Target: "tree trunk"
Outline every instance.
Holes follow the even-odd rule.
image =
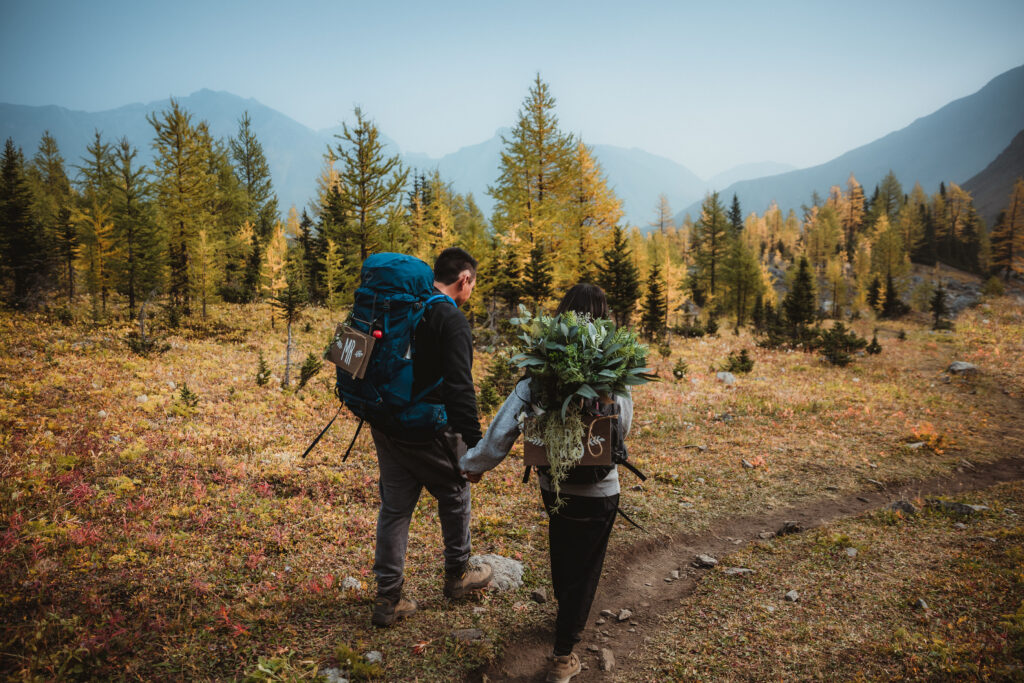
[[[287,325],[286,359],[284,377],[282,384],[283,387],[289,387],[290,357],[291,343],[292,339],[291,324],[290,320]]]

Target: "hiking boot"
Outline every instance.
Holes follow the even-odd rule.
[[[569,655],[561,656],[553,656],[553,662],[546,678],[546,683],[568,683],[570,679],[581,672],[581,661],[576,653],[570,653]]]
[[[489,564],[483,563],[479,565],[471,566],[467,562],[460,571],[446,572],[446,576],[443,591],[445,597],[455,600],[463,598],[471,592],[485,588],[490,582],[493,572],[492,568]]]
[[[405,598],[400,596],[396,599],[391,599],[385,596],[378,596],[375,601],[371,622],[376,627],[387,627],[393,624],[396,620],[408,617],[417,612],[417,604],[415,600]]]

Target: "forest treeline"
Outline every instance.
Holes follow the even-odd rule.
[[[985,276],[1024,276],[1024,180],[1018,179],[995,226],[990,230],[975,212],[970,195],[952,182],[929,193],[917,183],[908,191],[891,172],[869,193],[853,177],[797,210],[770,205],[763,213],[744,213],[737,198],[708,194],[698,216],[675,226],[667,199],[663,195],[647,230],[622,225],[622,207],[590,148],[577,137],[559,129],[553,94],[537,75],[504,142],[499,171],[488,191],[495,203],[491,217],[484,216],[471,195],[458,194],[437,171],[408,169],[387,153],[376,125],[358,108],[326,152],[313,201],[300,212],[294,206],[282,216],[263,149],[246,113],[233,137],[218,140],[173,99],[167,110],[151,113],[153,166],[140,165],[137,151],[127,139],[107,140],[97,130],[84,158],[68,167],[52,135],[45,133],[31,159],[7,139],[0,171],[0,294],[9,308],[67,310],[85,299],[97,321],[116,312],[134,316],[143,301],[159,300],[177,316],[206,315],[207,304],[218,301],[242,303],[283,297],[335,308],[348,303],[364,257],[378,251],[403,251],[429,260],[447,245],[459,244],[479,258],[481,278],[470,311],[477,325],[491,325],[522,303],[535,308],[550,305],[566,287],[580,280],[596,282],[607,290],[614,315],[621,324],[637,319],[650,337],[694,314],[731,317],[738,327],[775,300],[775,282],[793,277],[803,257],[816,275],[816,303],[834,316],[872,306],[880,309],[886,296],[927,300],[928,292],[899,292],[912,263],[949,265]]]

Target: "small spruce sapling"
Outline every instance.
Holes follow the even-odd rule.
[[[750,357],[747,349],[742,349],[739,354],[731,352],[721,368],[724,371],[736,374],[745,374],[751,372],[755,363]]]
[[[321,369],[323,365],[322,361],[319,359],[315,353],[310,352],[307,356],[303,364],[300,369],[300,376],[297,390],[301,390]]]
[[[865,348],[867,344],[867,340],[857,335],[853,330],[848,330],[842,322],[836,321],[831,329],[820,333],[820,339],[818,347],[820,352],[832,365],[847,366],[852,360],[852,353]]]
[[[882,348],[878,342],[877,337],[877,330],[875,330],[871,341],[866,347],[865,350],[869,355],[876,355],[881,353]]]
[[[269,381],[271,375],[270,370],[262,351],[260,351],[258,359],[257,368],[255,379],[258,386],[265,386]]]
[[[200,399],[198,395],[189,389],[188,384],[184,382],[179,392],[179,401],[188,408],[196,408]]]
[[[673,375],[677,381],[681,380],[685,377],[688,372],[688,366],[684,359],[679,358],[675,364],[672,371]]]

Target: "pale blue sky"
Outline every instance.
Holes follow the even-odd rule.
[[[1024,63],[1024,0],[800,2],[561,2],[557,0],[508,2],[335,2],[80,0],[0,0],[0,101],[28,105],[55,104],[89,112],[188,94],[205,87],[256,99],[317,130],[348,120],[356,102],[405,150],[437,156],[491,137],[497,128],[511,125],[536,71],[551,85],[563,129],[581,134],[586,142],[641,148],[674,159],[704,178],[738,164],[770,160],[805,166],[819,163],[906,125],[954,99],[973,93],[996,75]]]

